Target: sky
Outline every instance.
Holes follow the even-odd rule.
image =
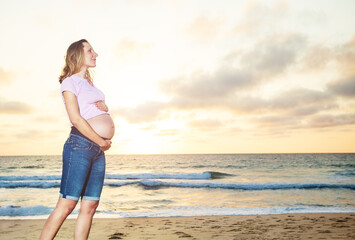
[[[70,130],[70,125],[60,93],[58,78],[64,65],[66,50],[71,43],[84,38],[88,40],[98,54],[97,65],[93,72],[95,86],[105,93],[107,104],[116,127],[116,132],[111,149],[106,154],[182,154],[217,153],[306,153],[355,152],[355,14],[355,0],[289,0],[245,1],[239,0],[103,0],[67,0],[59,1],[37,0],[0,0],[0,155],[60,155]]]

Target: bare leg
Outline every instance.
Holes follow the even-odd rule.
[[[52,212],[45,223],[41,233],[40,240],[54,239],[54,238],[59,230],[64,221],[67,217],[73,210],[75,207],[77,203],[77,201],[63,198],[59,198],[56,207]]]
[[[74,239],[77,240],[84,240],[88,239],[93,217],[97,208],[99,204],[99,201],[83,200],[81,202],[80,212],[77,219],[75,229]]]

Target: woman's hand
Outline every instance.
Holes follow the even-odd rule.
[[[108,112],[108,108],[104,101],[97,101],[96,103],[95,101],[95,105],[99,110],[103,111]]]
[[[112,142],[111,140],[103,140],[105,141],[103,145],[100,145],[100,149],[103,151],[107,151],[111,146]]]

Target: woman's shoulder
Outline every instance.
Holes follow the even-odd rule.
[[[81,87],[84,83],[84,81],[80,78],[74,75],[70,75],[72,76],[67,77],[62,81],[62,85],[65,84],[63,85],[71,84],[69,85],[74,85],[78,87]]]
[[[80,91],[82,84],[77,78],[73,77],[75,75],[70,75],[72,76],[67,77],[62,81],[61,86],[61,92],[65,91],[69,91],[73,92],[77,95]]]
[[[75,79],[75,75],[70,75],[72,76],[69,76],[64,79],[63,78],[62,84],[64,81],[69,82],[78,82],[76,78]]]

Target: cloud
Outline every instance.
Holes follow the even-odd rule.
[[[191,128],[198,129],[204,131],[213,131],[217,130],[224,125],[222,123],[220,120],[214,119],[199,119],[197,120],[189,121],[187,125]]]
[[[340,49],[337,49],[337,59],[339,62],[339,67],[341,72],[345,75],[355,75],[355,70],[354,66],[355,60],[355,36],[353,36],[349,41],[341,46]]]
[[[355,68],[353,67],[355,60],[355,35],[350,40],[344,43],[336,45],[328,45],[322,42],[314,43],[308,47],[300,60],[301,66],[301,70],[317,72],[322,71],[326,68],[331,67],[339,71],[340,78],[347,78],[355,75]]]
[[[39,116],[32,118],[32,121],[36,122],[49,123],[57,124],[59,121],[60,123],[59,118],[61,117],[49,115],[42,115],[44,116]]]
[[[115,109],[114,114],[117,116],[123,117],[132,123],[137,123],[150,122],[169,118],[171,112],[178,110],[189,111],[200,110],[204,110],[208,111],[215,110],[232,113],[234,115],[253,116],[257,116],[257,119],[267,116],[271,113],[278,114],[279,118],[265,118],[269,121],[280,121],[289,118],[295,118],[299,119],[333,109],[338,108],[337,104],[333,100],[333,95],[326,92],[308,89],[300,88],[298,89],[292,89],[281,93],[271,98],[267,99],[259,97],[254,97],[246,95],[234,96],[224,98],[201,101],[197,99],[190,99],[182,97],[174,98],[167,102],[145,102],[133,108],[125,108]],[[216,119],[196,119],[187,123],[187,127],[203,130],[214,128],[224,127],[221,121]],[[295,122],[292,120],[287,120],[287,122]],[[148,130],[152,129],[149,126]],[[266,126],[264,123],[262,126]]]
[[[39,138],[44,137],[45,133],[42,131],[38,130],[34,130],[30,129],[32,130],[25,130],[20,133],[15,134],[16,138],[21,139],[33,139],[31,140],[37,139],[41,139]]]
[[[213,18],[203,15],[201,15],[193,20],[186,28],[186,32],[189,37],[190,37],[194,40],[200,42],[198,43],[205,42],[209,42],[215,39],[218,35],[221,29],[222,25],[222,20],[218,18]]]
[[[257,125],[258,129],[273,129],[276,127],[280,130],[284,131],[286,129],[284,128],[291,129],[300,128],[302,124],[303,119],[288,115],[265,115],[267,116],[254,117],[248,120],[253,123]]]
[[[162,129],[164,130],[159,130],[158,132],[153,135],[157,136],[174,136],[178,135],[181,130],[179,129]]]
[[[122,38],[118,43],[116,49],[116,53],[119,58],[122,59],[128,60],[129,59],[140,59],[151,51],[154,46],[154,44],[152,43],[148,43],[137,41],[133,39],[127,38]]]
[[[314,128],[318,128],[331,127],[345,125],[351,125],[355,124],[355,114],[340,114],[336,115],[329,114],[325,115],[319,115],[315,116],[309,121],[308,126]]]
[[[253,117],[249,119],[250,122],[256,124],[258,131],[262,131],[262,134],[282,135],[294,130],[300,129],[319,128],[326,128],[340,126],[355,125],[355,114],[317,114],[319,115],[314,115],[307,118],[301,118],[290,115],[272,115],[257,117]]]
[[[199,101],[202,102],[214,100],[227,97],[234,94],[238,90],[250,88],[257,86],[273,77],[281,74],[291,65],[296,61],[297,54],[304,46],[306,42],[304,36],[297,34],[284,34],[282,35],[275,35],[269,36],[258,43],[256,50],[244,51],[238,51],[239,54],[230,53],[225,56],[228,61],[223,61],[223,63],[215,72],[209,73],[201,71],[197,71],[189,76],[182,76],[164,81],[160,82],[159,89],[163,92],[176,97],[175,102],[186,102],[186,98],[195,104]]]
[[[117,113],[133,123],[154,121],[158,119],[162,119],[162,112],[172,110],[216,109],[230,112],[234,114],[248,114],[265,113],[269,111],[273,111],[285,114],[290,114],[294,116],[302,116],[315,114],[321,111],[337,107],[336,103],[332,102],[332,95],[326,92],[319,91],[302,88],[288,90],[268,99],[253,95],[254,89],[272,81],[277,76],[279,76],[289,68],[297,64],[298,57],[301,51],[306,49],[307,44],[306,37],[300,34],[273,34],[262,39],[257,43],[255,48],[251,50],[239,50],[228,53],[218,68],[214,72],[196,71],[188,76],[180,76],[160,82],[158,86],[160,91],[171,98],[169,101],[164,103],[160,102],[146,102],[133,108],[119,108]]]
[[[11,72],[5,71],[1,66],[0,68],[0,85],[5,84],[10,84],[14,77],[14,74]]]
[[[122,117],[124,118],[131,123],[139,123],[155,121],[157,119],[162,118],[162,111],[165,107],[165,103],[154,101],[147,101],[132,108],[128,107],[120,107],[116,108],[111,111],[111,114],[118,117]]]
[[[286,1],[279,1],[273,2],[268,5],[263,4],[257,1],[247,1],[242,5],[241,12],[242,17],[241,22],[234,26],[232,30],[232,34],[236,34],[238,37],[243,36],[250,37],[254,37],[259,35],[270,28],[270,26],[274,26],[281,21],[282,17],[287,15],[289,7]]]
[[[302,63],[301,69],[307,71],[317,71],[317,72],[322,70],[329,65],[330,62],[335,60],[336,55],[335,54],[334,49],[328,47],[321,44],[317,44],[310,47],[305,54],[305,55],[300,62]]]
[[[355,95],[355,69],[354,65],[355,61],[355,36],[335,50],[335,57],[334,57],[337,62],[337,66],[339,70],[339,75],[340,75],[339,79],[335,80],[331,82],[327,85],[327,90],[332,93],[338,96],[348,98],[353,98]]]
[[[265,35],[257,39],[250,48],[232,50],[227,52],[217,68],[211,71],[200,69],[188,75],[181,75],[159,82],[158,89],[171,99],[166,102],[148,101],[131,108],[123,108],[117,109],[117,114],[125,118],[132,123],[150,122],[169,118],[172,112],[202,110],[208,112],[213,110],[246,117],[252,119],[249,123],[266,129],[285,128],[293,129],[348,124],[352,124],[351,115],[342,114],[336,115],[328,114],[333,110],[342,111],[336,96],[351,98],[355,96],[355,70],[353,66],[355,59],[355,37],[340,46],[327,46],[323,44],[310,44],[307,36],[300,33],[288,33],[283,32]],[[298,76],[297,70],[319,72],[328,67],[334,67],[339,69],[339,79],[328,84],[326,88],[316,90],[305,87],[290,88],[267,97],[258,94],[258,90],[279,79],[284,75],[289,79],[289,75]],[[189,25],[190,35],[197,38],[221,31],[220,20],[201,16]],[[205,119],[191,120],[189,117],[185,126],[203,131],[213,128],[225,129],[227,127],[217,120]],[[266,7],[270,11],[264,15],[265,19],[273,18],[271,12],[277,12],[281,16],[283,10],[287,10],[289,6],[281,4]],[[246,11],[260,12],[265,6],[253,2]],[[250,24],[262,24],[263,18],[255,17],[255,22]],[[204,27],[209,22],[213,22],[209,33]],[[339,117],[347,117],[343,122]],[[197,31],[192,33],[193,28]],[[199,31],[198,26],[202,26]]]
[[[8,101],[2,98],[0,98],[0,114],[26,114],[30,113],[34,111],[34,108],[31,106],[25,103],[16,101]]]
[[[156,130],[157,128],[157,126],[153,124],[150,124],[146,126],[139,129],[146,131],[152,130]]]
[[[232,33],[239,35],[249,36],[255,34],[259,29],[261,25],[261,23],[259,20],[255,19],[249,19],[249,20],[240,24],[239,24],[233,28]]]
[[[229,99],[226,103],[230,109],[237,113],[250,114],[263,114],[271,112],[282,114],[289,114],[293,116],[300,116],[311,115],[323,110],[327,110],[338,106],[332,102],[332,95],[325,92],[301,88],[298,89],[294,89],[288,90],[268,99],[264,99],[259,97],[243,96],[238,96],[233,99]]]
[[[302,113],[301,109],[310,109],[313,105],[317,106],[318,111],[322,108],[319,106],[325,106],[329,104],[332,96],[326,92],[308,89],[300,88],[298,89],[292,89],[283,93],[276,97],[271,100],[268,105],[272,109],[287,109],[294,113]],[[309,111],[303,112],[305,113]],[[332,106],[332,104],[329,105]],[[305,114],[300,114],[303,115]]]
[[[336,81],[331,82],[327,87],[328,87],[329,91],[335,94],[336,95],[343,97],[354,98],[355,96],[355,75],[350,77]]]
[[[256,72],[258,78],[272,77],[281,73],[285,71],[288,67],[296,62],[298,54],[305,49],[307,41],[306,42],[306,37],[301,34],[273,34],[263,39],[255,44],[254,50],[249,51],[242,55],[240,62],[244,67],[247,71],[251,71]]]
[[[302,70],[319,72],[323,70],[328,67],[335,67],[339,72],[342,78],[349,77],[349,75],[355,75],[355,68],[353,67],[355,60],[355,35],[350,40],[344,43],[336,45],[328,45],[322,42],[314,43],[305,51],[304,55],[300,61]]]
[[[217,72],[211,74],[202,72],[203,71],[196,72],[187,77],[180,77],[160,82],[159,85],[159,89],[164,93],[165,93],[191,99],[195,99],[193,98],[204,100],[208,98],[219,98],[224,97],[233,93],[237,87],[245,87],[252,84],[253,80],[252,76],[248,75],[249,74],[229,67],[219,69]]]
[[[227,54],[223,63],[215,72],[209,73],[201,71],[197,71],[188,76],[182,76],[160,82],[159,87],[160,91],[172,97],[169,103],[169,107],[181,109],[212,108],[228,108],[234,111],[251,112],[270,109],[278,109],[296,107],[301,99],[307,97],[307,100],[312,100],[310,94],[318,94],[318,98],[320,98],[321,93],[306,91],[301,90],[287,93],[277,99],[269,101],[251,96],[250,94],[245,95],[245,91],[251,92],[254,88],[273,80],[273,77],[280,75],[296,62],[298,52],[305,47],[306,43],[305,37],[299,34],[284,34],[268,36],[259,42],[254,50],[233,52]],[[293,99],[289,98],[293,95]]]
[[[215,70],[210,72],[199,70],[187,75],[182,75],[161,81],[158,86],[160,91],[171,99],[166,102],[145,102],[133,108],[121,108],[117,113],[133,123],[150,122],[169,118],[172,112],[204,110],[208,112],[213,111],[219,111],[251,119],[247,122],[253,125],[258,129],[271,133],[283,134],[289,130],[304,128],[318,128],[354,124],[353,115],[349,114],[341,114],[340,106],[335,96],[350,98],[355,96],[355,74],[351,74],[353,69],[351,63],[355,58],[354,38],[339,47],[335,46],[316,45],[308,46],[307,36],[295,33],[287,34],[274,34],[264,37],[255,43],[255,47],[246,50],[238,49],[231,51],[225,55],[220,64]],[[289,70],[295,71],[299,66],[310,69],[314,68],[320,70],[333,61],[340,71],[341,79],[331,82],[322,90],[318,90],[300,87],[288,89],[267,97],[256,94],[256,90],[273,81]],[[222,131],[228,127],[215,119],[194,119],[188,118],[186,125],[189,128],[205,131],[212,129]],[[176,130],[159,133],[163,135],[176,135]],[[330,114],[332,110],[338,110],[338,115]]]

